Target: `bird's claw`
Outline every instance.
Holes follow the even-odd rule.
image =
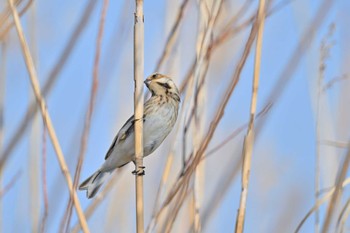
[[[145,167],[146,166],[139,166],[137,170],[132,171],[133,176],[134,175],[141,176],[145,175],[145,169],[144,171]]]

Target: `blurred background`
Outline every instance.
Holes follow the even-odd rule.
[[[153,154],[145,159],[146,173],[144,177],[145,226],[149,232],[233,232],[240,198],[242,147],[249,115],[252,87],[255,47],[254,43],[246,60],[242,58],[243,51],[249,48],[247,42],[257,12],[258,0],[184,0],[174,1],[146,0],[144,4],[145,26],[145,77],[156,71],[172,77],[182,93],[182,101],[178,121],[171,134]],[[285,0],[271,0],[267,2],[257,109],[255,140],[252,159],[245,225],[245,232],[294,232],[318,199],[325,198],[331,194],[349,147],[350,105],[350,2],[346,0],[323,1]],[[79,155],[82,162],[79,183],[99,167],[116,133],[133,112],[133,23],[134,1],[123,0],[97,1],[52,1],[14,0],[17,7],[51,117],[71,175],[75,177]],[[75,210],[69,203],[69,192],[41,116],[35,105],[33,93],[8,1],[2,0],[0,4],[0,206],[0,228],[2,232],[78,232],[80,228]],[[88,217],[90,232],[135,232],[135,198],[134,165],[130,164],[118,170],[96,198],[88,200],[84,192],[78,191],[79,200]],[[208,137],[211,124],[225,96],[230,97],[222,118],[218,123],[199,164],[188,181],[184,198],[172,200],[168,206],[162,205],[180,179],[180,174],[193,162],[193,155]],[[348,217],[350,193],[345,183],[338,203],[333,214],[329,232],[350,232]],[[320,232],[325,221],[330,197],[309,215],[299,232]],[[226,89],[234,82],[238,82],[231,95]],[[104,30],[100,35],[101,47],[96,43],[101,26]],[[88,112],[89,106],[93,106],[90,119]],[[240,72],[238,65],[241,61],[244,65]],[[105,23],[101,25],[101,18],[105,17]]]

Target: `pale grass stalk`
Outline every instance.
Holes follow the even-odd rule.
[[[92,74],[92,83],[90,95],[90,99],[88,107],[86,112],[84,124],[80,145],[80,149],[74,177],[73,187],[76,191],[78,185],[82,167],[88,145],[88,140],[90,132],[92,118],[96,101],[99,81],[99,67],[101,52],[102,41],[104,29],[104,26],[108,8],[109,0],[104,0],[103,3],[101,12],[100,17],[98,31],[96,38],[96,45],[94,61],[93,69]],[[66,219],[61,226],[65,226],[65,232],[69,232],[68,231],[70,224],[72,213],[72,200],[70,197],[68,204],[66,212]]]
[[[206,161],[201,162],[196,169],[195,173],[193,194],[194,202],[193,200],[194,214],[194,232],[198,233],[202,231],[202,222],[200,216],[200,211],[202,207],[203,200],[205,192],[205,173]],[[206,90],[203,83],[201,89],[197,82],[197,88],[198,92],[196,96],[196,109],[194,119],[194,125],[193,135],[194,141],[193,148],[194,152],[200,147],[200,143],[203,136],[203,132],[205,121],[205,112],[206,94]],[[201,77],[199,82],[202,83],[202,81],[207,72],[207,69],[209,65],[209,61],[207,58],[206,62],[205,67],[206,68]]]
[[[327,40],[329,40],[332,34],[333,29],[329,28],[329,32],[327,34],[323,39],[321,43],[320,50],[319,71],[319,75],[317,84],[316,117],[316,143],[315,148],[316,146],[315,163],[315,178],[314,182],[315,186],[315,194],[314,192],[315,202],[318,199],[320,191],[321,184],[320,169],[321,169],[320,165],[320,161],[321,143],[320,145],[321,137],[321,126],[320,121],[321,107],[321,103],[322,87],[324,82],[326,65],[326,60],[329,56],[329,52],[330,48],[327,44]],[[320,230],[320,217],[319,208],[315,212],[315,233],[318,233]]]
[[[254,123],[256,111],[259,80],[261,60],[262,46],[263,32],[264,28],[265,12],[265,0],[260,0],[259,4],[258,15],[256,23],[258,26],[255,60],[254,69],[252,95],[250,113],[250,118],[246,138],[245,136],[242,155],[243,159],[242,176],[242,185],[240,201],[237,217],[235,231],[237,233],[242,233],[244,229],[244,224],[246,211],[246,207],[248,192],[248,188],[250,172],[252,155],[254,142]]]
[[[318,199],[314,205],[307,213],[303,218],[299,224],[294,232],[297,233],[300,231],[303,225],[306,221],[312,214],[315,211],[323,204],[332,197],[333,197],[336,190],[336,186],[334,186],[328,191],[327,192],[323,197]],[[346,178],[348,179],[344,180],[341,186],[342,189],[349,185],[350,183],[350,178]]]
[[[28,194],[30,212],[31,226],[32,232],[38,232],[40,229],[40,218],[42,207],[40,192],[40,175],[42,177],[46,175],[44,173],[40,174],[40,157],[40,137],[37,135],[41,135],[42,127],[42,121],[40,115],[36,113],[31,124],[29,136],[29,146],[28,167],[27,169],[29,181],[28,189],[29,195]],[[36,4],[34,3],[28,13],[29,39],[30,45],[35,66],[37,67],[39,66],[38,57],[37,38],[36,9]],[[35,97],[29,86],[29,99],[28,104],[35,101]],[[47,211],[44,207],[44,216]]]
[[[320,142],[319,144],[320,138],[320,123],[319,125],[320,117],[320,106],[321,86],[322,85],[324,78],[324,73],[322,70],[318,79],[317,91],[316,122],[316,143],[315,164],[315,172],[314,185],[315,187],[314,194],[315,201],[316,203],[319,197],[320,183]],[[320,215],[319,210],[318,208],[315,212],[315,233],[319,233],[320,222],[319,224]]]
[[[43,85],[42,93],[44,97],[48,95],[52,89],[59,75],[69,58],[73,50],[76,45],[81,34],[87,25],[91,17],[90,17],[95,6],[98,1],[90,0],[85,8],[81,18],[74,29],[72,34],[59,57],[59,58],[56,64],[47,76],[48,76],[48,80]],[[9,158],[13,150],[25,134],[26,131],[30,124],[29,123],[33,118],[35,113],[38,111],[37,103],[35,101],[30,104],[24,116],[21,120],[19,125],[14,131],[15,133],[10,137],[9,142],[1,153],[0,160],[0,171],[1,171]]]
[[[143,4],[143,0],[135,0],[136,6],[135,5],[134,22],[134,80],[135,84],[134,97],[134,111],[135,121],[134,125],[135,137],[135,169],[136,173],[135,177],[136,199],[136,227],[137,233],[144,233],[144,210],[143,187],[143,175],[139,175],[137,174],[144,174],[143,165],[143,110],[144,112],[143,106],[144,102],[143,93],[144,60],[144,21]]]
[[[49,203],[48,195],[47,182],[47,163],[46,165],[47,158],[47,154],[46,139],[47,135],[45,125],[43,126],[42,147],[42,187],[43,197],[44,207],[44,211],[41,223],[40,232],[43,233],[45,232],[46,223],[48,215]]]
[[[3,147],[4,126],[4,119],[5,99],[5,95],[6,87],[5,89],[6,81],[6,68],[7,62],[6,58],[7,48],[7,43],[7,41],[0,42],[1,47],[1,53],[0,58],[1,56],[0,71],[0,151],[2,151]],[[0,200],[0,232],[2,232],[2,218],[3,220],[2,213],[2,197]],[[0,191],[3,187],[3,169],[0,169]]]
[[[339,148],[346,148],[350,146],[350,144],[346,142],[337,141],[329,140],[320,140],[319,143],[324,145],[331,146]]]
[[[60,146],[49,114],[47,110],[45,101],[42,96],[35,68],[32,57],[29,50],[27,43],[25,39],[22,27],[17,10],[13,4],[13,0],[8,0],[12,13],[20,42],[23,54],[28,71],[31,83],[39,106],[42,114],[43,119],[47,127],[51,140],[59,162],[60,167],[66,179],[68,186],[69,191],[73,198],[75,207],[76,207],[78,218],[82,226],[83,232],[89,232],[85,217],[81,208],[79,200],[73,186],[72,180],[66,163],[64,157],[62,150]]]
[[[195,86],[194,107],[193,105],[194,113],[194,123],[192,126],[193,150],[195,154],[198,149],[203,132],[204,124],[204,108],[203,104],[205,101],[204,89],[203,84],[207,69],[202,71],[203,68],[207,68],[209,62],[206,56],[210,42],[209,38],[212,34],[213,27],[221,5],[221,1],[216,1],[217,4],[214,4],[215,1],[206,0],[206,1],[198,1],[199,9],[199,21],[196,51],[196,60],[199,61],[196,66],[194,74]],[[193,232],[197,233],[201,232],[200,210],[204,191],[204,171],[205,163],[201,163],[197,168],[194,175],[193,189],[192,205],[193,223],[192,221],[193,228]],[[207,8],[210,8],[213,7],[213,11],[212,16],[210,16]],[[185,158],[185,150],[183,153],[183,158]],[[186,139],[182,144],[186,145]],[[186,132],[185,131],[184,137],[185,139]]]

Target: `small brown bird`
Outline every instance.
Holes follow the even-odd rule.
[[[143,130],[144,156],[147,156],[157,149],[171,131],[175,123],[177,118],[180,99],[179,92],[175,84],[170,77],[155,72],[144,81],[145,84],[152,94],[152,96],[144,103]],[[122,167],[132,161],[135,162],[134,133],[134,116],[132,115],[122,127],[114,139],[105,157],[105,161],[101,167],[93,174],[79,185],[79,190],[87,190],[87,197],[90,198],[94,197],[103,183],[105,176],[113,171],[114,169]]]

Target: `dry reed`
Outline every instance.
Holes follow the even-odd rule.
[[[135,178],[136,202],[136,229],[137,233],[144,233],[144,210],[143,187],[143,176],[144,172],[143,167],[143,112],[143,106],[144,102],[143,95],[143,87],[144,65],[144,21],[143,4],[143,0],[135,0],[136,6],[135,5],[134,24],[134,80],[135,84],[134,97],[134,113],[135,121],[134,125],[135,139],[135,169],[136,173]]]
[[[254,71],[253,80],[252,95],[251,102],[250,115],[247,133],[244,139],[244,142],[242,155],[243,159],[242,176],[242,181],[241,179],[242,187],[241,192],[240,203],[237,216],[235,232],[238,233],[242,233],[244,228],[244,224],[246,211],[246,206],[248,194],[248,188],[250,172],[252,153],[253,153],[254,137],[254,124],[257,105],[257,97],[259,82],[260,68],[261,64],[262,42],[264,26],[265,16],[265,0],[259,0],[259,8],[257,14],[257,18],[256,22],[257,26],[257,36],[256,49]]]

